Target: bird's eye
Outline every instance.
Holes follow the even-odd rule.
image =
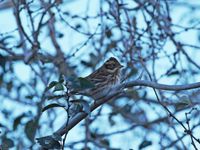
[[[105,65],[106,69],[114,69],[115,68],[115,64],[107,64]]]

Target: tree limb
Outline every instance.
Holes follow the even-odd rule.
[[[110,95],[105,98],[98,100],[93,104],[92,104],[90,108],[91,112],[96,109],[96,108],[100,106],[108,101],[121,93],[119,89],[126,88],[128,88],[136,86],[144,86],[153,88],[163,90],[175,91],[186,90],[198,88],[200,87],[200,82],[190,84],[182,85],[169,85],[161,84],[149,81],[141,80],[136,80],[128,83],[124,83],[115,88],[119,90],[115,90],[118,91]],[[55,132],[56,134],[63,135],[71,129],[86,117],[88,114],[84,112],[81,112],[78,114],[73,118],[69,121],[67,129],[65,125],[66,124],[59,129]]]

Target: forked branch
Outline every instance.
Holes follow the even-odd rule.
[[[162,90],[177,91],[184,90],[188,90],[198,88],[200,88],[200,82],[192,83],[193,84],[179,85],[169,85],[161,84],[154,82],[142,80],[136,80],[128,83],[124,83],[120,85],[116,88],[116,92],[102,99],[98,100],[93,104],[91,105],[90,110],[91,112],[97,108],[111,99],[117,96],[121,93],[121,90],[118,89],[121,89],[128,88],[136,86],[144,86],[153,88]],[[62,136],[63,135],[71,129],[87,116],[88,114],[84,112],[81,112],[78,114],[73,118],[69,121],[67,129],[65,124],[59,129],[55,132],[57,134]]]

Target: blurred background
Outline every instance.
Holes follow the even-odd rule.
[[[42,108],[52,103],[64,106],[68,105],[63,97],[59,99],[54,95],[67,92],[60,77],[64,77],[66,83],[70,79],[86,76],[102,65],[110,57],[115,57],[125,66],[122,71],[124,82],[129,82],[138,79],[170,85],[181,85],[198,82],[200,78],[200,1],[192,0],[76,0],[0,0],[0,128],[0,149],[18,149],[22,150],[33,149],[39,149],[39,144],[34,139],[53,134],[64,123],[69,113],[62,108],[50,107],[42,113]],[[82,150],[115,149],[126,150],[130,149],[161,150],[195,150],[200,149],[200,114],[199,105],[200,93],[198,89],[179,91],[171,91],[157,90],[158,98],[152,88],[139,86],[124,89],[123,94],[114,98],[91,113],[87,120],[83,120],[67,133],[64,150],[73,149]],[[54,81],[58,86],[53,86],[49,91],[49,84]],[[54,97],[49,99],[49,95]]]

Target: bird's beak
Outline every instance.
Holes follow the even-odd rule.
[[[123,68],[124,66],[120,64],[120,66],[118,67]]]

